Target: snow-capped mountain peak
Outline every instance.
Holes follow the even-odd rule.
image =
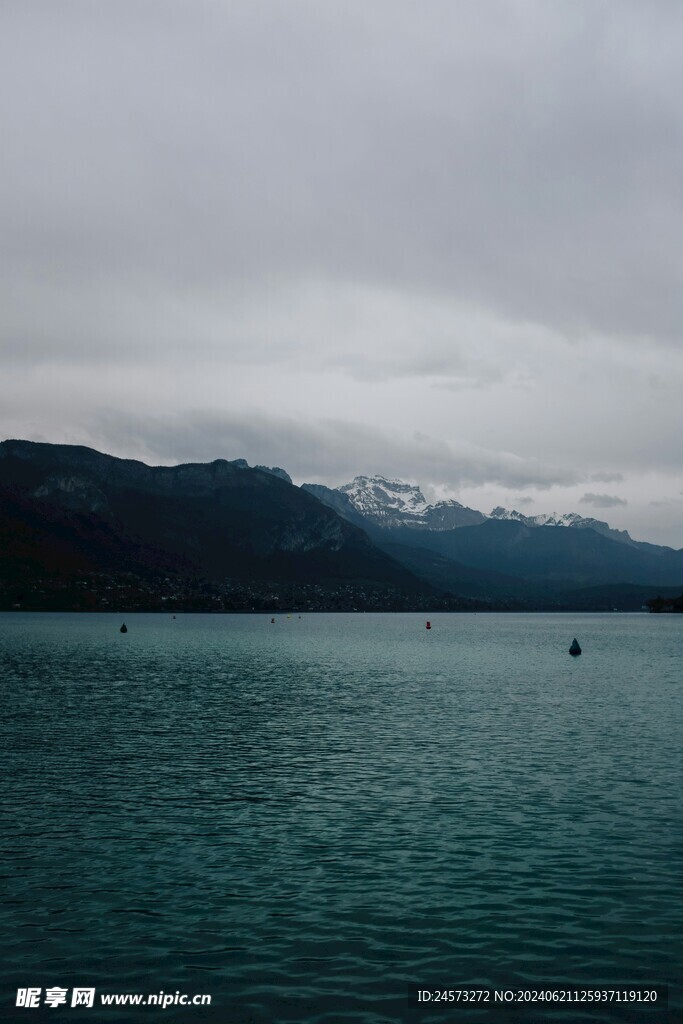
[[[429,506],[418,486],[405,483],[399,480],[391,480],[379,475],[370,477],[366,476],[358,476],[350,483],[337,488],[347,495],[359,512],[367,514],[385,514],[390,511],[408,513],[412,515],[423,515]]]
[[[498,505],[488,516],[453,499],[439,501],[433,504],[428,503],[418,485],[378,475],[371,476],[359,475],[350,482],[333,490],[315,485],[305,485],[317,497],[351,521],[366,528],[379,527],[386,529],[410,528],[414,530],[445,531],[463,527],[480,525],[489,520],[516,521],[525,526],[535,528],[547,526],[569,528],[592,529],[615,541],[630,545],[636,544],[626,531],[613,529],[605,522],[575,513],[526,515],[514,509],[510,510]]]
[[[516,510],[509,510],[499,506],[491,511],[489,518],[498,520],[517,521],[522,523],[527,526],[543,526],[547,525],[556,526],[569,526],[578,525],[582,518],[575,513],[570,513],[563,515],[558,515],[557,513],[545,514],[541,514],[534,516],[527,516]]]
[[[342,486],[337,489],[347,496],[357,512],[376,525],[386,527],[398,527],[405,526],[421,529],[443,530],[465,525],[473,525],[484,521],[485,517],[481,513],[466,508],[454,500],[440,501],[433,505],[427,502],[419,486],[377,475],[373,476],[358,476],[350,483]]]
[[[604,535],[622,543],[630,544],[634,543],[627,531],[613,529],[605,522],[589,517],[583,517],[576,513],[567,513],[560,515],[556,513],[527,516],[515,510],[508,510],[498,506],[492,510],[488,518],[498,520],[517,521],[528,527],[552,526],[569,528],[592,529]]]

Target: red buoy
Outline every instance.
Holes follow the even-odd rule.
[[[428,621],[426,623],[426,629],[429,630],[432,628],[431,623],[432,622]]]

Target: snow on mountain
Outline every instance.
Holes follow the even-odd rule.
[[[348,496],[357,510],[367,515],[385,516],[392,513],[405,513],[415,516],[424,516],[429,506],[418,486],[405,483],[399,480],[390,480],[381,476],[370,477],[358,476],[350,483],[342,486],[337,489]]]
[[[568,513],[560,515],[556,513],[527,516],[515,510],[508,510],[498,506],[492,510],[488,518],[500,520],[515,520],[529,527],[553,526],[570,528],[591,529],[621,543],[633,545],[635,544],[627,531],[613,529],[605,522],[589,517],[583,517],[576,513]]]
[[[381,476],[358,476],[351,482],[336,489],[348,498],[358,513],[375,524],[387,528],[406,526],[419,529],[446,530],[465,525],[475,525],[484,521],[485,517],[479,512],[465,507],[455,500],[440,501],[433,505],[429,504],[418,486],[398,480],[391,480]]]
[[[517,521],[526,526],[532,527],[546,525],[560,525],[557,521],[559,517],[552,515],[527,516],[515,510],[509,510],[499,506],[492,510],[488,518],[499,520],[512,521]],[[566,522],[561,525],[568,525]],[[553,522],[549,522],[552,518]]]
[[[377,475],[373,476],[356,476],[353,481],[328,492],[330,496],[335,492],[343,496],[355,513],[361,517],[359,525],[370,524],[388,529],[403,527],[423,530],[442,531],[484,523],[488,519],[517,521],[528,527],[551,526],[569,528],[591,529],[621,543],[635,545],[627,531],[613,529],[605,522],[574,513],[527,516],[518,511],[496,506],[488,516],[453,500],[428,503],[418,485]],[[325,502],[332,505],[348,519],[350,514],[317,493],[322,489],[307,485]]]

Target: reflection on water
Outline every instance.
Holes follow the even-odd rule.
[[[416,989],[437,987],[676,983],[681,962],[683,849],[680,795],[682,623],[672,616],[436,615],[428,632],[417,615],[357,615],[257,616],[127,615],[128,634],[113,615],[0,615],[0,677],[5,703],[0,735],[5,781],[0,926],[9,946],[2,965],[3,1019],[81,1019],[87,1010],[15,1010],[16,986],[91,985],[104,992],[211,992],[213,1008],[162,1012],[165,1020],[358,1022],[490,1020],[490,1009],[464,1011],[416,1005]],[[501,1020],[665,1019],[650,1013],[576,1009],[502,1016]],[[143,1011],[106,1009],[101,1020],[137,1020]],[[574,634],[584,649],[580,659],[567,655]]]

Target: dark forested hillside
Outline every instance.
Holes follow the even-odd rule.
[[[269,469],[250,469],[243,461],[161,467],[115,458],[81,447],[7,441],[0,444],[0,571],[9,586],[25,585],[30,579],[96,571],[110,573],[165,574],[211,580],[270,581],[331,585],[337,583],[424,595],[435,591],[373,545],[365,533]]]

